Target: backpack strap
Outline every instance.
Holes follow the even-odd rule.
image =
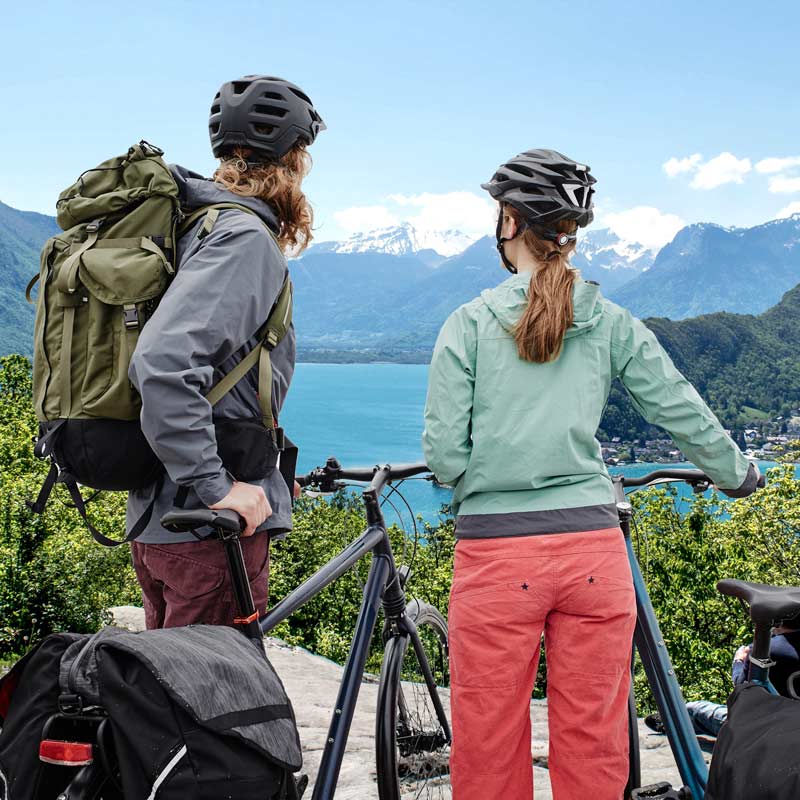
[[[277,426],[272,410],[272,369],[270,352],[285,336],[291,324],[293,307],[291,280],[288,274],[267,320],[255,336],[261,341],[234,368],[212,387],[206,398],[213,407],[258,363],[259,368],[258,391],[263,423],[270,431]],[[226,209],[235,209],[259,217],[251,208],[235,203],[218,203],[198,208],[186,217],[179,228],[179,235],[183,235],[203,216],[203,221],[197,233],[197,238],[202,240],[211,232],[218,218],[220,211]],[[269,226],[262,219],[262,224],[277,244],[277,238]]]
[[[259,365],[259,402],[265,427],[272,429],[276,426],[272,410],[272,372],[270,352],[284,337],[292,321],[292,285],[288,274],[268,319],[256,335],[260,342],[238,364],[210,389],[205,398],[213,406],[233,388],[258,362]]]
[[[33,304],[34,302],[31,293],[33,289],[36,284],[40,279],[40,274],[36,273],[31,279],[27,285],[25,293],[25,296],[28,303]]]
[[[197,234],[197,238],[202,240],[211,232],[218,218],[220,211],[226,209],[234,209],[242,211],[258,218],[273,239],[277,242],[277,238],[271,228],[251,209],[244,205],[230,202],[205,205],[195,210],[183,220],[178,229],[178,235],[182,236],[187,233],[198,219],[204,216],[204,220]]]
[[[86,501],[82,496],[78,485],[74,477],[67,472],[60,470],[55,461],[52,461],[48,474],[35,501],[26,501],[26,505],[34,513],[41,514],[56,483],[62,483],[66,488],[72,500],[74,508],[77,510],[94,539],[100,544],[109,547],[120,545],[134,540],[143,533],[152,517],[156,502],[164,483],[164,475],[162,471],[157,480],[152,500],[134,525],[124,538],[118,540],[112,539],[104,534],[95,527],[88,518],[86,510]]]
[[[74,477],[68,473],[62,471],[58,478],[58,482],[63,483],[67,489],[74,505],[94,539],[100,544],[107,547],[113,547],[133,541],[143,533],[151,519],[155,505],[164,483],[164,472],[160,474],[156,482],[153,494],[153,498],[137,521],[123,538],[118,540],[110,538],[98,530],[89,520],[86,512],[85,501],[82,496],[78,485]]]
[[[61,406],[59,416],[63,418],[69,418],[71,414],[72,396],[72,378],[71,374],[72,358],[72,348],[75,314],[77,306],[81,304],[82,298],[76,294],[81,256],[97,243],[101,220],[95,220],[86,226],[87,238],[64,263],[55,282],[55,287],[59,292],[64,308],[62,326],[61,350],[59,360]]]

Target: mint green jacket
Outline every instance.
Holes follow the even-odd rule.
[[[618,525],[611,480],[595,437],[613,380],[619,377],[646,420],[667,430],[684,455],[733,497],[753,492],[758,475],[691,384],[678,371],[652,332],[629,312],[602,297],[597,286],[577,278],[573,291],[574,322],[565,335],[562,352],[554,362],[532,363],[520,359],[511,331],[526,307],[530,275],[516,275],[450,314],[438,337],[430,368],[422,448],[428,465],[441,482],[454,485],[453,510],[458,516],[456,531],[460,537],[479,537],[597,529]]]

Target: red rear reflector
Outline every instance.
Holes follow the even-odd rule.
[[[53,740],[41,740],[39,755],[41,762],[63,766],[81,766],[91,764],[93,760],[93,748],[91,744]]]

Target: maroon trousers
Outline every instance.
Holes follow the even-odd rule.
[[[229,572],[222,542],[216,539],[169,544],[146,544],[135,542],[131,544],[133,564],[142,592],[147,629],[175,627],[193,624],[233,625],[234,619],[240,615],[236,606]],[[266,612],[268,597],[269,563],[269,536],[265,531],[241,539],[245,563],[256,608],[262,617]]]

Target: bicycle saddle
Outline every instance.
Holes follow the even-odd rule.
[[[730,579],[724,579],[717,582],[717,589],[724,595],[740,598],[748,603],[751,619],[757,623],[774,625],[797,616],[800,612],[800,587],[786,586],[775,586]]]
[[[243,521],[235,511],[228,509],[213,510],[205,508],[191,510],[175,509],[163,515],[160,520],[163,527],[173,532],[183,532],[207,526],[216,528],[227,533],[238,533],[244,529]]]

